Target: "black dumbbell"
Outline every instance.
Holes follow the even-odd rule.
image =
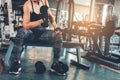
[[[46,68],[43,62],[39,61],[38,60],[35,64],[36,73],[41,74],[45,72],[46,70]]]

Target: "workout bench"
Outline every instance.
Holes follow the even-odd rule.
[[[84,46],[80,43],[71,42],[63,41],[63,49],[68,48],[75,48],[76,50],[76,54],[73,55],[76,55],[77,59],[77,61],[75,61],[71,60],[71,64],[76,66],[85,70],[88,69],[89,69],[89,67],[80,63],[81,61],[80,50],[80,46]],[[14,42],[11,40],[10,39],[10,44],[8,48],[7,52],[5,56],[4,63],[6,67],[9,67],[11,65],[9,63],[11,54],[14,46]],[[33,42],[25,43],[24,44],[26,50],[27,46],[36,46],[49,47],[53,47],[53,44],[52,43],[48,43],[47,41],[47,43],[43,41],[34,42],[33,40]],[[65,54],[67,53],[71,53],[72,52],[66,51]]]

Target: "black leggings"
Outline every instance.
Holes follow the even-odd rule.
[[[14,44],[15,44],[12,52],[11,59],[12,61],[10,62],[19,61],[20,60],[23,46],[23,43],[26,42],[33,40],[38,40],[38,39],[42,41],[47,41],[53,43],[53,47],[54,45],[53,50],[54,54],[53,58],[53,62],[55,62],[59,60],[61,50],[62,46],[62,39],[63,41],[62,35],[58,34],[54,34],[56,33],[52,30],[27,30],[23,28],[21,28],[18,32],[14,40]]]

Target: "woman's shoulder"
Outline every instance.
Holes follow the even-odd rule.
[[[43,4],[49,6],[48,1],[49,0],[41,0]]]
[[[28,0],[24,3],[24,7],[26,7],[30,6],[31,3],[30,0]]]
[[[29,5],[30,4],[30,0],[28,0],[23,4],[25,5]]]

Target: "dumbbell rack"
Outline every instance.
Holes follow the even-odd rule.
[[[12,9],[12,5],[10,4],[12,4],[12,0],[3,0],[5,1],[1,0],[0,7],[1,5],[0,14],[0,27],[1,31],[0,44],[0,51],[4,51],[3,50],[5,51],[6,50],[8,45],[9,45],[9,37],[14,37],[15,35],[14,27],[13,26],[12,22],[14,18],[14,14]],[[6,21],[7,23],[6,25],[5,20]],[[7,19],[7,21],[6,20]]]
[[[13,28],[14,24],[12,22],[14,19],[14,13],[12,9],[12,0],[7,0],[8,6],[8,13],[9,17],[8,15],[9,21],[9,27],[10,33],[10,37],[15,37],[14,26]]]

